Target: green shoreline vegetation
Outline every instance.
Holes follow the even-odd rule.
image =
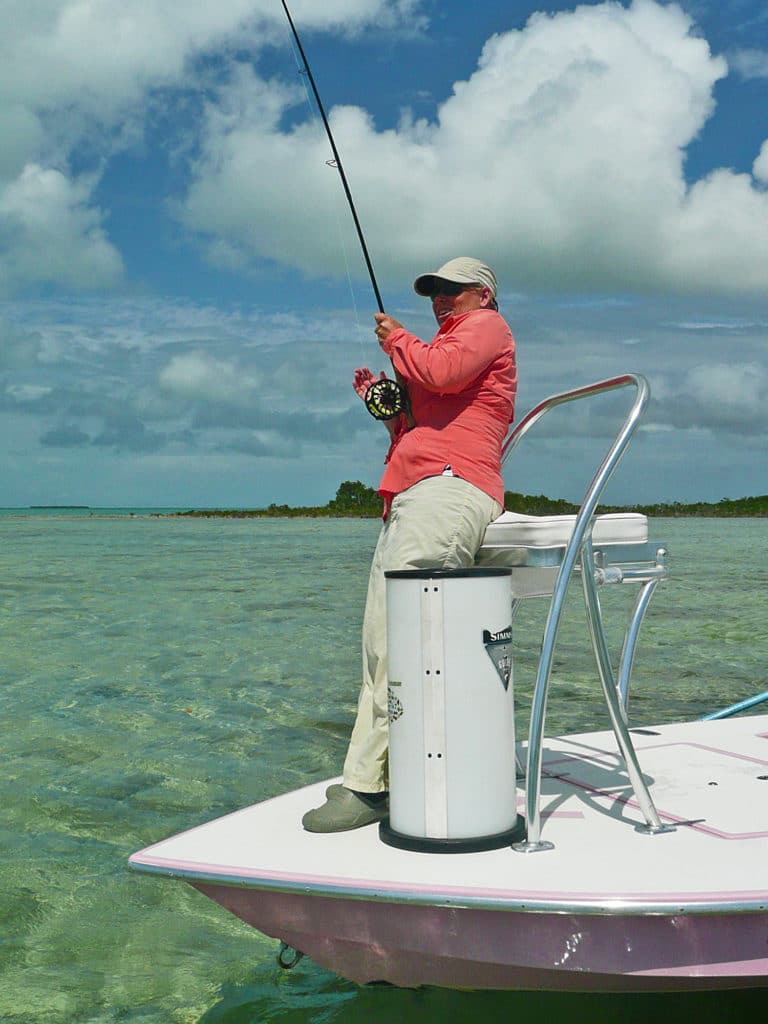
[[[173,514],[179,516],[242,518],[256,517],[379,518],[382,513],[382,499],[374,489],[358,481],[345,481],[339,486],[335,498],[323,506],[294,507],[274,504],[262,509],[214,509],[192,510]],[[653,517],[708,517],[715,518],[768,517],[768,495],[735,499],[723,499],[716,503],[699,502],[688,504],[677,502],[665,502],[647,505],[627,506],[599,506],[599,513],[638,512]],[[564,499],[552,499],[542,495],[528,495],[507,491],[505,495],[505,509],[529,515],[554,515],[577,514],[579,506]]]

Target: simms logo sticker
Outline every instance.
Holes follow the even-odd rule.
[[[512,629],[511,625],[497,632],[484,629],[482,636],[484,646],[495,667],[505,689],[508,690],[512,671]]]

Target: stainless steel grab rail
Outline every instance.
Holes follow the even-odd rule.
[[[514,846],[520,852],[534,852],[553,848],[551,843],[541,840],[540,800],[543,741],[546,707],[555,643],[569,581],[581,555],[588,620],[599,671],[618,744],[624,758],[632,785],[646,819],[645,832],[669,831],[669,827],[661,823],[639,768],[626,721],[626,714],[610,668],[596,595],[591,537],[596,507],[607,483],[620,461],[642,418],[650,397],[649,383],[644,376],[631,373],[551,396],[532,409],[514,429],[502,448],[502,464],[506,461],[525,435],[542,416],[558,405],[627,387],[636,387],[636,396],[625,421],[607,452],[590,484],[580,509],[558,573],[545,626],[532,704],[526,772],[526,816],[528,831],[527,840]],[[621,683],[629,670],[631,657],[622,660]],[[630,651],[635,643],[630,640]]]

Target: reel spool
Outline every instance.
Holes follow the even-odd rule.
[[[394,379],[382,378],[370,384],[366,392],[364,401],[368,411],[376,420],[386,420],[393,419],[406,409],[406,392]]]

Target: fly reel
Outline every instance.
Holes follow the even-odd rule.
[[[376,420],[386,420],[393,419],[406,409],[407,396],[405,390],[397,381],[387,378],[381,378],[370,384],[366,392],[364,400],[368,411]]]

